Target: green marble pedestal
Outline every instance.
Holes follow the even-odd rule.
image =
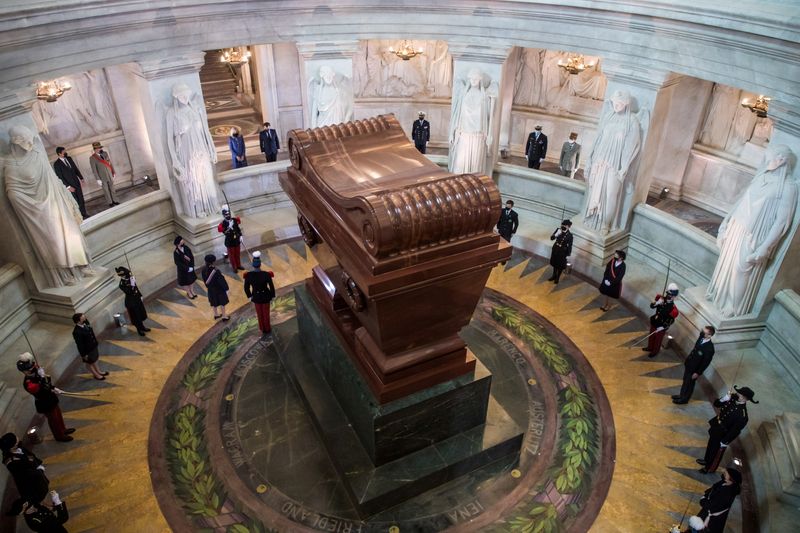
[[[360,515],[369,516],[478,468],[497,461],[517,462],[524,431],[490,394],[491,374],[478,360],[474,374],[461,377],[380,406],[362,379],[327,320],[303,286],[294,290],[297,306],[297,321],[290,321],[275,329],[275,340],[281,359],[297,388]]]

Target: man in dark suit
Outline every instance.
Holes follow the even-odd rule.
[[[547,136],[542,133],[542,125],[537,125],[534,132],[530,133],[527,140],[525,152],[528,162],[528,168],[532,168],[539,169],[541,162],[545,159],[547,150]]]
[[[265,154],[267,163],[276,161],[277,156],[280,145],[278,136],[275,129],[271,128],[269,121],[264,124],[264,129],[259,133],[260,145],[260,150]]]
[[[680,393],[671,397],[674,404],[686,404],[691,397],[697,380],[711,363],[715,350],[711,337],[715,334],[715,327],[708,325],[702,331],[692,350],[687,356],[684,363],[685,368]]]
[[[64,147],[57,147],[56,152],[58,157],[53,164],[54,170],[56,174],[72,195],[78,205],[81,214],[84,219],[89,217],[86,211],[81,182],[85,179],[71,157],[69,157]]]
[[[512,236],[516,231],[518,227],[518,214],[513,210],[514,202],[511,200],[507,200],[505,209],[502,210],[497,225],[498,232],[506,241],[510,242]]]
[[[412,138],[416,147],[420,153],[425,154],[426,152],[426,146],[430,136],[430,124],[425,118],[425,113],[421,111],[418,114],[418,119],[413,123],[412,132]]]

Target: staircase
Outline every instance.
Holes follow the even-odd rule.
[[[228,64],[221,61],[222,52],[218,51],[207,51],[205,57],[205,63],[201,68],[199,74],[204,98],[208,100],[217,97],[229,97],[235,95],[238,82],[236,77],[231,70]]]

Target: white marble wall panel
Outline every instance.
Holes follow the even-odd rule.
[[[137,181],[147,174],[153,175],[155,171],[153,159],[153,153],[146,126],[142,104],[139,94],[137,78],[141,77],[141,71],[138,64],[134,63],[119,65],[105,68],[115,103],[120,124],[123,133],[131,164],[133,181]]]
[[[510,151],[513,155],[524,157],[525,147],[528,135],[533,132],[536,125],[542,125],[542,131],[548,138],[548,150],[546,160],[552,162],[559,162],[561,146],[567,141],[571,132],[578,133],[577,143],[581,144],[582,151],[580,164],[578,168],[583,168],[583,163],[596,137],[597,121],[544,113],[533,109],[516,108],[512,109],[512,122]]]
[[[399,49],[404,41],[398,40],[361,40],[353,58],[353,71],[354,91],[355,97],[389,97],[410,98],[423,96],[434,97],[447,97],[451,94],[453,64],[447,42],[431,40],[412,40],[408,42],[414,50],[420,50],[424,53],[409,60],[403,60],[391,51]]]
[[[795,341],[797,334],[800,329],[800,295],[793,290],[786,289],[777,293],[771,310],[766,323],[766,328],[757,345],[758,350],[770,360],[775,361],[789,385],[796,388],[800,385],[800,349]]]
[[[297,49],[294,43],[276,43],[272,44],[275,64],[277,93],[279,106],[284,107],[303,106],[302,95],[301,78],[298,53]]]
[[[681,197],[684,201],[725,217],[738,197],[746,188],[752,180],[755,171],[752,167],[748,167],[712,154],[693,149],[690,155],[683,181],[681,192]]]
[[[355,101],[354,118],[358,120],[367,118],[382,114],[394,113],[406,133],[410,138],[413,121],[417,119],[419,110],[425,112],[431,127],[431,136],[428,147],[447,148],[448,144],[448,135],[451,109],[449,100],[443,101],[420,100],[416,101],[405,101],[398,99],[360,99]]]

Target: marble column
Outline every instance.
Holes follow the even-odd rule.
[[[638,153],[628,168],[619,198],[618,217],[607,232],[600,228],[587,227],[584,221],[592,189],[588,187],[579,212],[573,215],[573,232],[576,237],[572,254],[591,265],[589,271],[598,277],[616,249],[625,249],[628,244],[629,227],[633,208],[638,204],[646,201],[652,178],[651,170],[666,133],[662,127],[669,113],[669,99],[662,96],[682,77],[662,70],[645,69],[604,59],[603,70],[608,80],[606,95],[599,128],[603,128],[602,119],[603,113],[610,112],[610,99],[618,90],[630,94],[630,113],[636,116],[640,126],[640,133]],[[581,159],[586,162],[594,146],[583,146]]]
[[[42,319],[72,324],[71,317],[76,312],[86,313],[90,320],[101,328],[110,323],[112,311],[105,300],[115,289],[112,275],[107,268],[93,265],[93,272],[72,284],[54,288],[42,269],[45,265],[41,264],[34,251],[23,227],[7,197],[4,185],[0,190],[0,208],[5,215],[6,230],[0,242],[0,262],[17,264],[25,271],[25,278],[37,316]],[[9,146],[9,129],[14,126],[23,126],[35,133],[37,129],[31,111],[35,97],[34,86],[17,91],[0,94],[0,145]],[[43,149],[42,141],[37,134],[34,139],[34,148]],[[53,172],[53,179],[58,180]],[[5,183],[4,175],[1,182]]]
[[[469,170],[492,176],[492,172],[499,155],[499,146],[501,126],[501,111],[506,103],[509,115],[513,93],[514,80],[513,69],[503,68],[511,50],[511,46],[499,47],[491,47],[467,43],[448,41],[448,47],[453,59],[453,94],[451,108],[450,138],[454,129],[458,125],[454,123],[453,112],[459,104],[457,93],[459,82],[465,87],[469,86],[469,77],[471,72],[481,72],[486,95],[495,98],[487,124],[487,143],[483,167]],[[450,171],[460,170],[453,165],[453,155],[451,152]],[[450,150],[454,149],[451,141]],[[509,85],[510,89],[505,88]]]
[[[511,137],[512,129],[512,112],[514,93],[515,78],[519,62],[523,61],[522,53],[523,47],[514,47],[510,52],[507,59],[503,65],[502,79],[506,81],[503,85],[500,96],[501,107],[500,112],[500,129],[498,146],[500,154],[506,153],[510,152]]]
[[[193,218],[184,214],[178,185],[174,178],[166,137],[165,111],[173,105],[172,89],[177,84],[185,84],[202,100],[202,89],[199,76],[200,69],[204,63],[205,51],[177,54],[164,59],[140,61],[141,74],[138,80],[139,93],[156,171],[161,189],[169,191],[177,215],[175,219],[176,231],[181,234],[197,256],[213,248],[213,241],[216,236],[211,230],[216,221],[217,213],[210,213],[206,218]],[[223,198],[217,197],[221,204]]]
[[[320,81],[320,69],[326,67],[333,70],[335,83],[339,89],[336,106],[341,108],[345,111],[333,114],[341,121],[348,121],[353,120],[352,110],[354,105],[353,88],[353,68],[352,57],[358,51],[359,40],[348,40],[331,42],[297,42],[297,48],[300,60],[301,85],[303,89],[303,122],[306,129],[314,126],[315,122],[312,118],[312,109],[314,105],[315,84]],[[325,125],[331,121],[326,120],[323,115],[319,115],[319,125]]]
[[[257,102],[262,115],[262,122],[270,122],[273,128],[277,128],[280,123],[279,116],[275,66],[273,48],[272,44],[259,44],[252,46],[252,59],[255,63],[257,94]],[[278,131],[279,135],[283,132]]]

